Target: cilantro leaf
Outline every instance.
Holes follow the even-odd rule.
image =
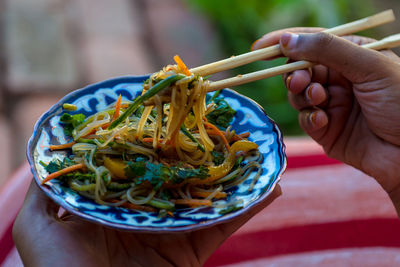
[[[46,171],[50,173],[53,173],[65,168],[71,166],[75,164],[72,160],[67,157],[65,157],[62,161],[58,159],[53,159],[45,168]]]
[[[204,166],[201,166],[197,169],[184,168],[175,166],[173,167],[169,167],[162,164],[156,164],[148,162],[140,161],[134,162],[130,161],[125,169],[125,173],[127,177],[131,179],[137,184],[141,184],[144,182],[148,182],[152,185],[155,190],[158,190],[164,183],[169,182],[175,184],[183,182],[185,179],[194,178],[198,178],[203,179],[208,177],[208,168]]]
[[[127,166],[124,170],[127,177],[132,179],[137,177],[142,176],[145,174],[146,170],[145,162],[143,161],[139,161],[135,162],[129,161]]]
[[[45,166],[45,170],[50,173],[50,174],[66,168],[75,164],[76,164],[74,161],[67,157],[65,157],[62,161],[58,159],[54,159]],[[83,181],[87,180],[91,182],[95,181],[95,173],[91,172],[85,173],[78,171],[73,171],[75,172],[68,173],[61,176],[57,179],[70,179]]]
[[[58,160],[53,160],[55,161],[51,161],[45,168],[47,172],[52,173],[59,171],[61,169],[60,166],[60,161]]]
[[[217,125],[220,128],[226,129],[231,123],[236,113],[236,111],[232,109],[228,103],[222,98],[218,97],[213,100],[216,105],[216,108],[206,116],[210,123]]]
[[[77,114],[71,115],[67,113],[64,113],[60,118],[60,123],[61,121],[64,125],[64,131],[65,135],[70,136],[72,136],[72,132],[76,127],[84,122],[85,118],[86,118],[84,114]]]
[[[216,166],[220,165],[224,162],[225,158],[223,154],[223,153],[216,151],[211,151],[211,155],[213,156],[213,161]]]

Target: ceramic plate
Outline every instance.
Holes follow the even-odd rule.
[[[123,230],[146,232],[170,232],[187,231],[207,227],[228,221],[244,213],[250,208],[265,199],[273,190],[286,166],[286,159],[281,133],[276,124],[267,116],[262,108],[252,100],[229,89],[224,89],[221,94],[224,98],[237,112],[232,126],[237,133],[250,132],[250,140],[258,144],[260,151],[263,155],[262,168],[262,175],[250,193],[248,187],[255,172],[240,185],[230,189],[230,195],[228,200],[217,200],[214,207],[185,208],[175,211],[173,217],[160,218],[157,213],[152,213],[100,205],[91,200],[81,196],[55,179],[40,187],[48,196],[65,209],[74,214],[90,221],[111,227]],[[142,85],[148,76],[116,78],[90,85],[82,89],[74,91],[64,97],[40,118],[35,125],[33,134],[28,143],[27,154],[31,169],[38,185],[48,174],[39,161],[48,162],[55,158],[64,158],[68,152],[64,151],[51,152],[48,148],[50,144],[61,144],[70,141],[64,134],[62,125],[58,122],[63,111],[62,103],[73,103],[79,108],[75,113],[81,113],[89,115],[105,109],[104,108],[115,101],[120,93],[125,100],[131,100],[140,94]],[[227,213],[221,212],[221,205],[227,201],[235,201],[243,208]]]

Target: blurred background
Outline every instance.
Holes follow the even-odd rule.
[[[0,150],[0,186],[11,172],[25,160],[25,147],[37,118],[65,94],[88,84],[121,75],[139,75],[155,72],[165,65],[171,63],[174,55],[178,53],[190,68],[249,51],[251,44],[265,33],[282,28],[296,26],[313,26],[332,27],[390,8],[399,16],[400,1],[394,0],[247,0],[112,0],[0,0]],[[286,94],[281,78],[277,77],[234,88],[259,102],[279,125],[285,135],[303,135],[297,124],[297,114],[287,103]],[[255,63],[212,78],[217,79],[285,63],[284,58],[272,61]],[[396,32],[396,24],[392,23],[372,31],[360,33],[377,38]]]

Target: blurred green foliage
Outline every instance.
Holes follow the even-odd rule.
[[[252,43],[266,33],[279,29],[298,26],[331,27],[374,14],[372,0],[244,0],[186,0],[187,4],[204,14],[209,18],[218,34],[223,52],[228,56],[248,52]],[[297,121],[297,113],[289,104],[287,100],[287,93],[281,77],[274,77],[268,79],[236,87],[237,91],[252,98],[263,106],[271,118],[275,120],[286,135],[302,134]],[[284,58],[271,61],[258,62],[232,70],[231,75],[250,72],[286,63]]]

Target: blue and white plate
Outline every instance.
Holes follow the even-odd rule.
[[[81,196],[55,179],[40,187],[46,194],[58,204],[71,213],[93,222],[123,230],[143,232],[173,232],[186,231],[208,227],[228,221],[244,213],[249,209],[265,199],[271,193],[278,182],[286,166],[286,159],[281,133],[276,124],[267,116],[262,108],[252,100],[229,89],[224,89],[221,94],[224,98],[237,112],[232,126],[237,133],[250,132],[250,140],[258,144],[260,152],[263,154],[262,175],[250,193],[248,189],[252,179],[252,175],[240,185],[230,189],[231,194],[228,201],[239,203],[243,208],[225,214],[221,213],[222,205],[228,200],[217,200],[214,207],[185,208],[175,211],[173,217],[158,217],[157,213],[139,211],[116,207],[111,207],[98,204],[91,200]],[[72,92],[64,97],[40,118],[37,122],[27,148],[27,156],[36,181],[40,186],[40,181],[44,179],[48,174],[39,161],[48,162],[55,158],[61,159],[67,155],[65,150],[53,152],[49,150],[49,145],[67,143],[69,138],[64,135],[63,128],[59,121],[60,117],[63,112],[62,107],[63,103],[70,103],[76,105],[79,109],[74,113],[82,113],[88,116],[104,109],[116,100],[120,93],[125,100],[132,100],[141,92],[143,83],[149,76],[129,77],[120,77],[100,82]]]

